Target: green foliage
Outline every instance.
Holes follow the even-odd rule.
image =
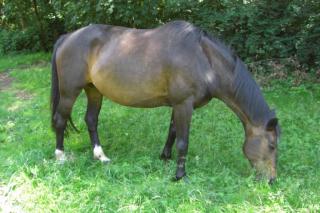
[[[308,72],[317,71],[320,67],[320,5],[318,1],[312,0],[286,0],[282,1],[274,0],[244,1],[236,0],[123,0],[116,1],[112,0],[69,0],[65,1],[55,0],[50,1],[38,0],[29,1],[15,0],[4,0],[0,8],[1,17],[0,22],[4,29],[0,31],[0,54],[16,51],[27,50],[51,50],[54,43],[58,36],[66,32],[72,31],[92,23],[100,23],[140,28],[149,28],[158,26],[171,20],[181,19],[189,21],[219,37],[235,49],[238,54],[247,62],[293,58]]]
[[[0,36],[1,40],[0,47],[0,54],[2,55],[8,53],[20,52],[25,51],[33,51],[31,52],[39,51],[42,49],[41,48],[36,30],[36,29],[29,28],[25,30],[0,30]]]
[[[301,12],[310,14],[309,16],[305,17],[305,21],[301,31],[298,34],[298,41],[296,44],[297,51],[297,55],[300,60],[303,64],[309,64],[313,66],[314,65],[319,68],[320,66],[320,11],[320,6],[318,2],[312,6],[314,7],[312,8],[317,8],[319,10],[313,9],[312,13],[308,11],[301,11]]]
[[[55,137],[50,128],[49,96],[50,74],[50,66],[29,66],[31,61],[50,60],[47,54],[14,56],[10,62],[4,58],[0,60],[0,67],[14,68],[9,74],[14,79],[13,84],[0,93],[0,211],[7,212],[181,212],[319,212],[320,170],[320,135],[319,131],[320,115],[319,107],[320,93],[320,85],[310,83],[295,87],[289,86],[287,81],[275,81],[269,89],[264,91],[265,96],[272,107],[276,107],[282,130],[282,137],[279,145],[278,180],[272,187],[263,182],[256,182],[252,171],[242,152],[243,132],[240,122],[225,105],[218,101],[213,101],[207,106],[195,111],[192,122],[187,167],[189,183],[181,182],[175,183],[170,180],[175,170],[175,162],[162,163],[158,158],[167,136],[170,114],[169,108],[137,109],[120,106],[105,100],[100,116],[99,129],[103,148],[112,160],[111,164],[104,165],[94,160],[84,119],[86,99],[83,93],[79,98],[73,112],[73,118],[77,126],[81,130],[81,134],[72,134],[65,140],[65,147],[69,160],[63,165],[57,163],[54,158]],[[23,59],[28,66],[22,66]]]

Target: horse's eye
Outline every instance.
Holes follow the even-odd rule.
[[[269,148],[271,151],[275,150],[275,145],[273,144],[269,144]]]

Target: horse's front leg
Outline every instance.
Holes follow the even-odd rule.
[[[185,169],[185,165],[188,148],[189,131],[191,120],[193,108],[193,99],[189,98],[182,103],[173,107],[174,118],[174,122],[176,129],[176,135],[177,139],[176,146],[178,154],[177,162],[176,179],[177,181],[186,175]]]
[[[172,113],[170,123],[169,131],[166,143],[164,147],[161,156],[160,154],[160,158],[163,160],[166,160],[171,159],[172,148],[176,138],[176,130],[174,122],[174,115],[172,111]]]

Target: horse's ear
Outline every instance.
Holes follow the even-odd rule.
[[[276,127],[278,124],[278,119],[277,118],[273,118],[269,120],[266,126],[266,130],[268,131],[272,131],[276,129]]]

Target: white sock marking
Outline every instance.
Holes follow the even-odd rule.
[[[102,147],[100,146],[95,146],[93,150],[93,152],[94,158],[100,160],[102,162],[107,162],[111,161],[104,153]]]
[[[67,160],[66,157],[64,153],[64,151],[57,149],[55,151],[56,160],[60,162],[63,162]]]

